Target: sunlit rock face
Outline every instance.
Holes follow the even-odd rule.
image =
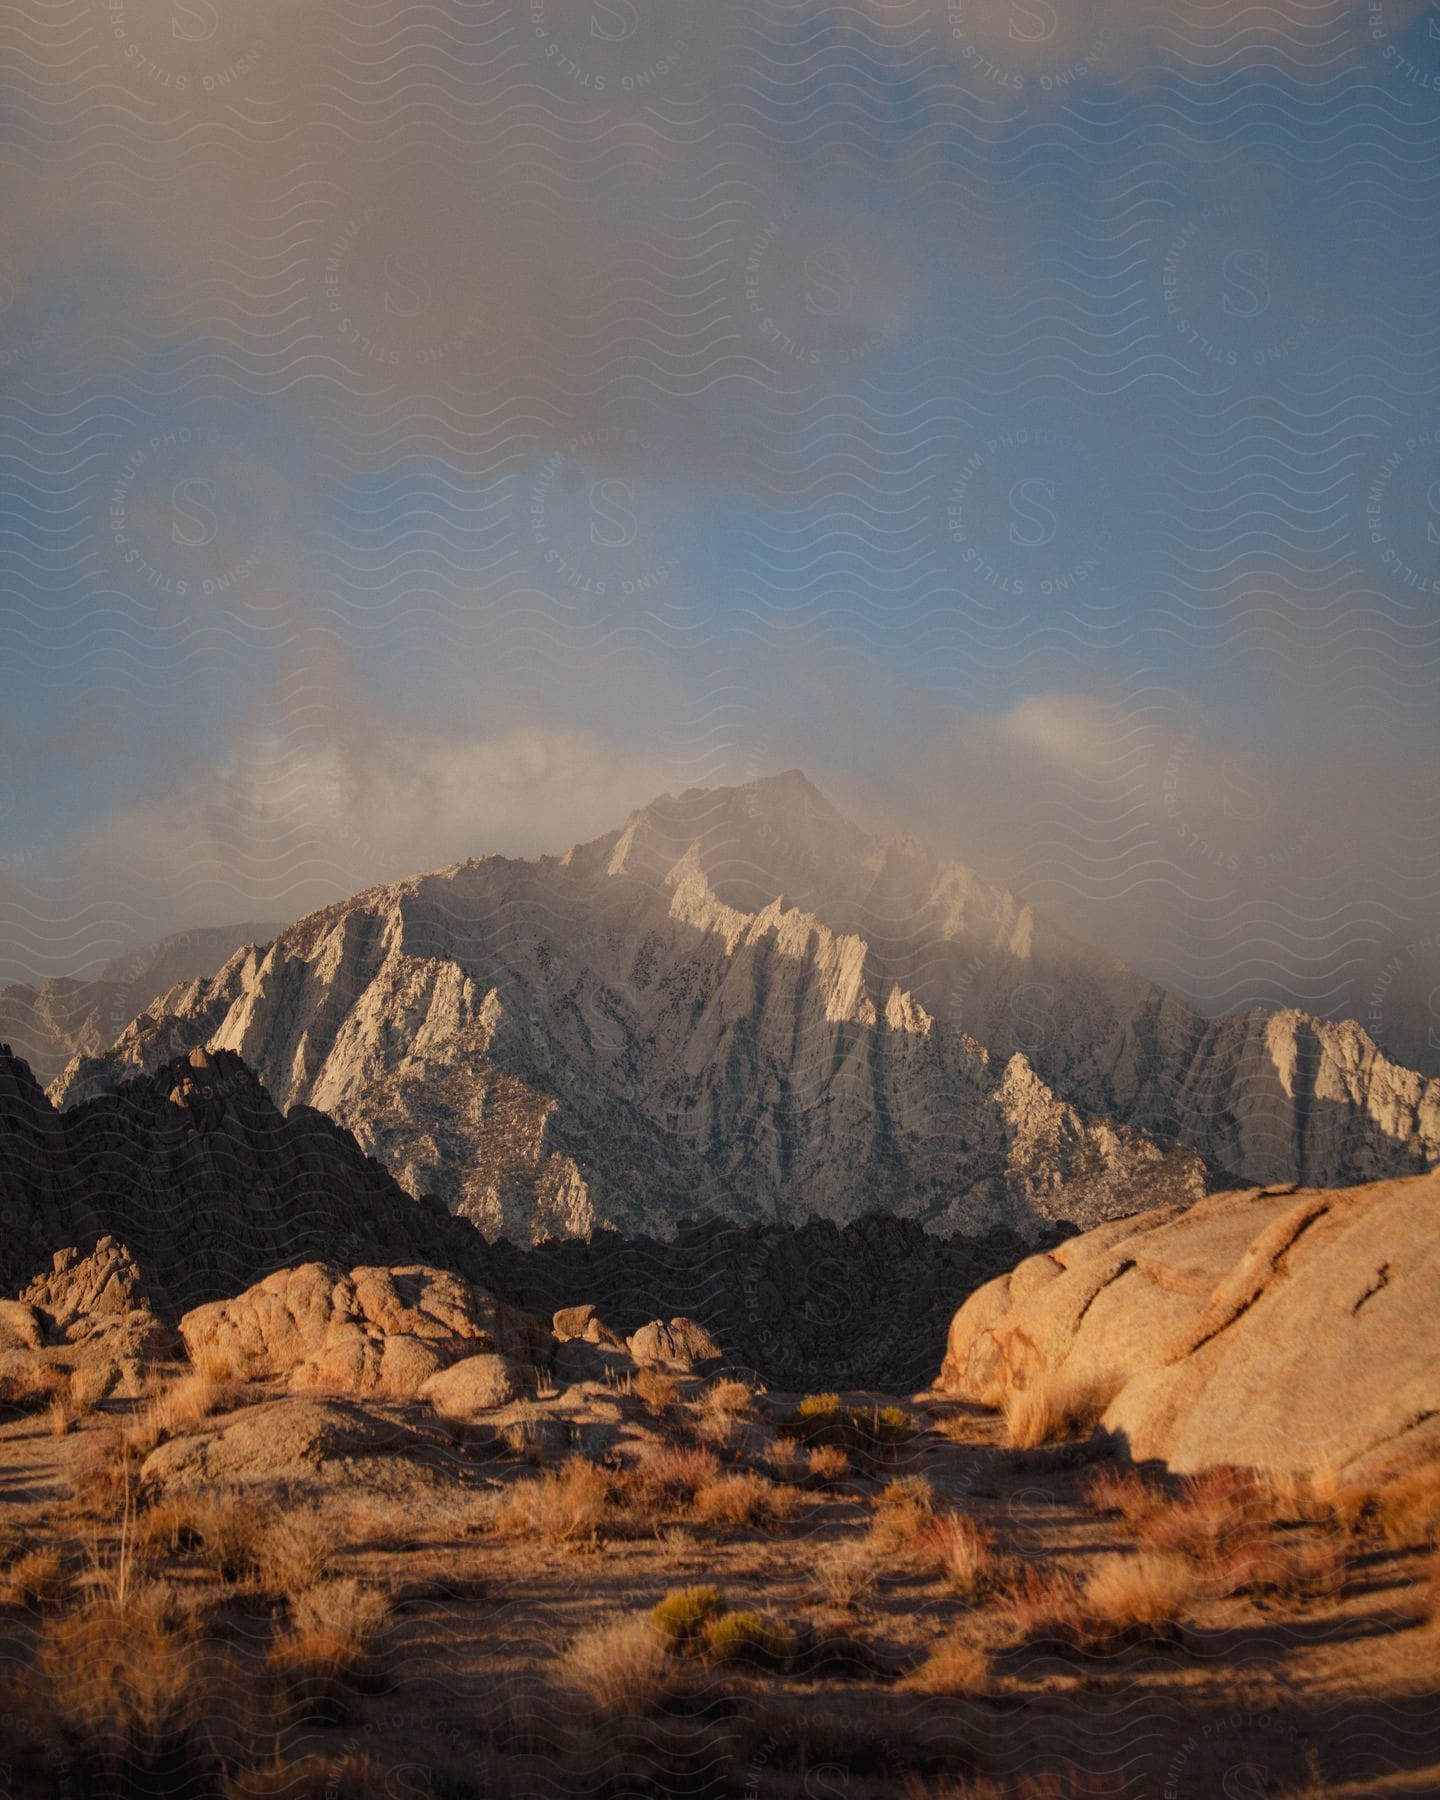
[[[1440,1086],[1386,1062],[1358,1027],[1259,1011],[1214,1022],[911,838],[876,839],[843,819],[798,771],[748,785],[662,797],[601,838],[536,862],[489,857],[381,887],[310,915],[266,945],[239,950],[214,976],[176,985],[100,1057],[77,1056],[51,1090],[65,1105],[201,1045],[240,1053],[283,1108],[300,1103],[332,1114],[413,1193],[432,1192],[492,1237],[583,1236],[602,1223],[666,1236],[683,1213],[799,1222],[813,1213],[843,1222],[880,1208],[942,1232],[1070,1218],[1086,1224],[1203,1193],[1208,1175],[1328,1183],[1425,1168],[1440,1147]]]

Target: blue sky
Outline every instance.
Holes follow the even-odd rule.
[[[871,0],[865,6],[437,3],[366,15],[253,0],[234,9],[20,15],[3,27],[17,73],[0,120],[0,176],[13,200],[1,244],[0,914],[8,973],[62,973],[189,920],[291,915],[370,880],[465,854],[559,848],[663,789],[801,764],[868,823],[916,829],[1213,1009],[1263,998],[1358,1013],[1379,966],[1436,930],[1436,665],[1440,647],[1439,6],[1394,0],[1278,6]]]

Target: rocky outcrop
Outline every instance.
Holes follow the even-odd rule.
[[[585,1235],[601,1223],[658,1236],[674,1230],[676,1202],[736,1220],[854,1219],[879,1206],[939,1233],[1120,1217],[1160,1198],[1194,1200],[1212,1178],[1333,1183],[1422,1170],[1440,1156],[1440,1084],[1390,1064],[1357,1026],[1257,1011],[1213,1022],[956,865],[937,862],[914,839],[879,841],[848,825],[798,773],[745,786],[661,798],[597,841],[531,863],[493,857],[372,890],[305,918],[265,947],[241,949],[215,976],[177,985],[102,1057],[77,1056],[53,1090],[68,1105],[202,1044],[245,1056],[282,1107],[313,1106],[333,1115],[414,1194],[431,1191],[493,1239]]]
[[[230,1300],[207,1304],[185,1314],[179,1325],[191,1363],[240,1379],[284,1380],[295,1389],[318,1388],[356,1394],[413,1395],[437,1374],[463,1358],[487,1351],[527,1361],[547,1355],[551,1336],[536,1321],[477,1290],[456,1273],[422,1266],[344,1270],[334,1264],[317,1262],[279,1271]]]
[[[949,1393],[992,1401],[1043,1379],[1096,1390],[1109,1399],[1103,1422],[1139,1458],[1159,1458],[1181,1472],[1221,1463],[1368,1474],[1440,1449],[1440,1323],[1433,1302],[1440,1283],[1440,1173],[1337,1190],[1257,1189],[1213,1195],[1188,1208],[1166,1207],[1082,1234],[1024,1262],[970,1296],[952,1322],[939,1386]]]
[[[62,1333],[99,1319],[152,1308],[138,1268],[127,1247],[106,1234],[87,1256],[72,1246],[55,1251],[50,1272],[34,1277],[20,1298],[49,1317],[54,1328]]]
[[[638,1366],[661,1366],[689,1370],[706,1363],[720,1360],[724,1354],[705,1328],[692,1319],[679,1315],[668,1322],[658,1319],[649,1322],[627,1340],[627,1350]]]
[[[281,927],[273,923],[192,928],[112,960],[90,979],[54,978],[35,985],[17,983],[0,986],[0,1040],[8,1041],[43,1085],[55,1080],[76,1054],[100,1054],[146,1006],[181,982],[212,973],[241,945],[270,942]]]
[[[35,1277],[58,1305],[60,1289],[74,1290],[72,1310],[92,1314],[142,1269],[157,1309],[168,1313],[233,1293],[279,1266],[330,1257],[347,1265],[423,1262],[478,1273],[476,1234],[434,1202],[418,1201],[401,1190],[381,1165],[365,1157],[347,1133],[305,1107],[283,1116],[250,1071],[233,1054],[198,1051],[65,1113],[56,1113],[22,1061],[0,1046],[0,1281],[13,1293]],[[53,1252],[61,1245],[75,1246],[63,1268],[52,1266]]]

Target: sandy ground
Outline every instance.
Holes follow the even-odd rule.
[[[476,1433],[414,1460],[325,1468],[252,1490],[255,1510],[272,1520],[317,1508],[330,1550],[329,1580],[352,1577],[389,1598],[389,1611],[335,1694],[275,1717],[265,1758],[195,1765],[188,1750],[101,1755],[73,1700],[127,1677],[76,1658],[59,1702],[54,1649],[43,1681],[44,1644],[129,1549],[136,1586],[160,1582],[207,1646],[224,1645],[241,1669],[260,1665],[295,1600],[249,1575],[226,1581],[190,1534],[136,1552],[137,1520],[178,1495],[96,1477],[147,1403],[110,1400],[58,1436],[42,1412],[0,1425],[0,1552],[10,1579],[0,1613],[7,1743],[0,1794],[582,1795],[929,1795],[1134,1796],[1136,1800],[1256,1800],[1265,1795],[1440,1795],[1440,1638],[1428,1589],[1429,1543],[1388,1543],[1373,1529],[1279,1523],[1280,1540],[1338,1542],[1339,1576],[1317,1593],[1194,1594],[1174,1629],[1124,1634],[1108,1647],[1023,1641],[1001,1597],[1030,1574],[1089,1576],[1137,1555],[1132,1528],[1086,1499],[1085,1482],[1101,1464],[1083,1447],[1007,1450],[1000,1420],[979,1409],[921,1394],[906,1402],[919,1431],[886,1468],[798,1486],[791,1517],[738,1526],[704,1524],[683,1498],[655,1513],[641,1535],[604,1527],[569,1544],[494,1522],[495,1501],[545,1472]],[[733,1609],[760,1608],[820,1643],[839,1638],[863,1645],[868,1666],[753,1669],[691,1661],[673,1692],[619,1713],[599,1711],[564,1659],[578,1636],[607,1620],[643,1616],[675,1588],[713,1584]],[[953,1507],[991,1533],[1000,1576],[993,1590],[967,1597],[920,1552],[874,1544],[875,1497],[896,1477],[923,1477],[941,1514]],[[657,1414],[629,1395],[600,1408],[624,1427],[615,1467],[696,1435],[698,1382]],[[722,1453],[737,1467],[763,1467],[763,1448],[799,1396],[767,1394]],[[827,1554],[848,1542],[873,1571],[874,1590],[841,1607],[821,1577]],[[915,1692],[905,1678],[944,1644],[975,1652],[954,1693]],[[44,1594],[16,1593],[23,1557],[54,1547],[65,1567]],[[202,1436],[225,1424],[224,1409],[190,1427]],[[400,1425],[422,1409],[372,1407]]]

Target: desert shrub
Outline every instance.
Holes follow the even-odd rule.
[[[388,1595],[351,1577],[322,1581],[290,1597],[290,1629],[278,1637],[270,1648],[266,1666],[280,1684],[285,1712],[321,1722],[338,1723],[346,1719],[370,1669],[371,1649],[392,1608]]]
[[[136,1455],[142,1457],[171,1437],[183,1434],[230,1403],[229,1390],[201,1374],[193,1372],[178,1378],[152,1398],[142,1417],[127,1433],[127,1443]]]
[[[898,1684],[902,1691],[928,1695],[973,1695],[987,1693],[992,1683],[989,1657],[982,1651],[953,1638],[947,1638],[932,1648],[922,1663],[908,1673]]]
[[[676,1672],[666,1648],[666,1640],[651,1616],[622,1616],[579,1633],[560,1665],[561,1678],[568,1686],[584,1695],[601,1714],[642,1716],[659,1708],[670,1696],[676,1684]]]
[[[830,1393],[806,1396],[777,1427],[780,1437],[792,1440],[807,1450],[827,1445],[844,1451],[858,1460],[881,1462],[891,1459],[916,1435],[909,1414],[897,1406],[843,1407],[838,1396]]]
[[[824,1444],[811,1447],[806,1458],[808,1477],[819,1486],[830,1486],[842,1480],[851,1472],[851,1462],[849,1454],[837,1445]]]
[[[1162,1513],[1169,1504],[1169,1496],[1164,1488],[1145,1478],[1138,1470],[1128,1467],[1107,1467],[1091,1472],[1081,1484],[1081,1498],[1098,1512],[1117,1515],[1134,1529]]]
[[[714,1450],[704,1446],[665,1443],[651,1448],[632,1470],[632,1484],[638,1487],[650,1486],[666,1498],[687,1497],[717,1478],[720,1472],[720,1461]]]
[[[557,1469],[527,1480],[512,1483],[501,1497],[490,1519],[491,1529],[505,1536],[535,1536],[550,1544],[572,1546],[594,1541],[609,1517],[610,1482],[605,1472],[583,1458],[572,1457]]]
[[[72,1759],[81,1772],[78,1791],[165,1791],[150,1785],[155,1772],[182,1768],[198,1791],[219,1772],[219,1742],[232,1757],[244,1751],[250,1732],[263,1728],[250,1675],[233,1655],[205,1642],[168,1587],[139,1581],[121,1598],[110,1591],[73,1611],[45,1620],[37,1646],[36,1664],[50,1713],[75,1750]]]
[[[715,1586],[700,1585],[671,1591],[652,1610],[650,1617],[664,1644],[678,1653],[696,1655],[704,1647],[706,1628],[711,1620],[722,1615],[727,1609],[723,1596]]]
[[[30,1359],[0,1375],[0,1418],[19,1416],[47,1410],[52,1401],[66,1394],[67,1380],[64,1372],[39,1359]]]
[[[1069,1643],[1074,1641],[1081,1612],[1078,1583],[1064,1571],[1026,1567],[1014,1582],[996,1600],[997,1613],[1009,1629],[1016,1643],[1055,1642]]]
[[[697,1488],[692,1499],[693,1516],[701,1523],[716,1526],[742,1527],[790,1516],[799,1502],[794,1489],[773,1483],[757,1473],[731,1473],[719,1475]]]
[[[243,1492],[232,1492],[201,1501],[193,1509],[189,1526],[199,1541],[200,1556],[215,1576],[223,1582],[235,1584],[255,1581],[259,1576],[264,1545],[272,1523],[270,1512],[257,1498]]]
[[[114,1426],[86,1432],[71,1446],[67,1469],[73,1501],[78,1509],[88,1514],[110,1516],[124,1504],[134,1485],[136,1462],[125,1439],[125,1434]]]
[[[815,1559],[814,1568],[817,1592],[822,1599],[841,1610],[849,1610],[868,1602],[877,1588],[878,1572],[873,1545],[866,1539],[852,1539],[823,1549]]]
[[[1164,1507],[1141,1520],[1136,1535],[1148,1548],[1183,1554],[1208,1567],[1219,1567],[1230,1554],[1270,1532],[1272,1515],[1264,1495],[1247,1471],[1220,1467],[1182,1481],[1178,1492]]]
[[[872,1501],[874,1512],[870,1534],[876,1547],[885,1552],[910,1554],[918,1550],[925,1535],[931,1530],[936,1517],[937,1497],[933,1485],[922,1477],[912,1476],[890,1481]]]
[[[295,1508],[272,1519],[262,1532],[257,1549],[256,1572],[260,1585],[268,1592],[290,1595],[316,1587],[329,1573],[334,1557],[334,1531],[317,1509]]]
[[[738,1418],[749,1414],[753,1408],[755,1396],[753,1391],[745,1382],[729,1378],[722,1378],[711,1385],[705,1390],[700,1403],[704,1411],[726,1418]]]
[[[917,1550],[925,1562],[939,1571],[959,1598],[977,1598],[994,1580],[997,1570],[994,1536],[972,1519],[955,1511],[948,1511],[934,1516],[920,1533]]]
[[[1091,1380],[1081,1380],[1059,1373],[1036,1375],[1024,1389],[1006,1389],[1000,1400],[1011,1447],[1023,1450],[1088,1436],[1100,1419],[1110,1399],[1110,1388]]]
[[[46,1609],[64,1596],[72,1584],[73,1572],[64,1552],[52,1545],[39,1545],[21,1552],[0,1571],[0,1604]]]
[[[1092,1636],[1103,1639],[1117,1634],[1169,1635],[1180,1625],[1197,1593],[1199,1584],[1193,1564],[1181,1556],[1142,1551],[1132,1556],[1108,1560],[1085,1584],[1079,1603]]]
[[[1348,1559],[1341,1545],[1333,1538],[1259,1533],[1230,1545],[1223,1555],[1206,1567],[1207,1584],[1218,1596],[1269,1595],[1295,1603],[1332,1598],[1343,1588],[1348,1571]]]
[[[796,1633],[790,1625],[768,1613],[752,1610],[742,1610],[710,1616],[703,1628],[705,1655],[712,1661],[782,1671],[794,1661],[798,1647]]]
[[[652,1414],[663,1415],[677,1401],[681,1388],[681,1383],[675,1375],[657,1369],[643,1368],[635,1372],[633,1390]]]

